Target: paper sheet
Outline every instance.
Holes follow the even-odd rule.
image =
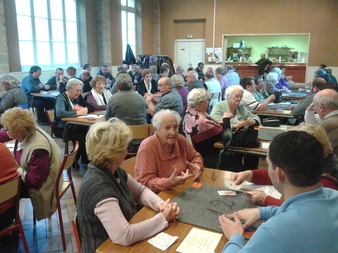
[[[192,228],[188,235],[186,237],[176,250],[177,252],[186,253],[213,253],[219,242],[223,234],[219,233],[211,232],[205,230],[194,228]]]
[[[267,143],[263,142],[262,145],[262,149],[268,149],[270,144],[271,143]]]
[[[92,118],[97,119],[103,117],[104,117],[104,115],[90,114],[81,116],[77,117],[79,118]]]
[[[167,249],[177,240],[178,236],[172,236],[163,232],[160,233],[154,237],[148,240],[148,244],[149,243],[154,246],[164,251]]]

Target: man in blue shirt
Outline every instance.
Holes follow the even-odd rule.
[[[337,238],[338,230],[338,191],[322,187],[320,183],[321,173],[321,163],[323,155],[323,146],[311,135],[301,131],[288,131],[275,137],[269,147],[267,159],[269,176],[276,189],[283,194],[285,201],[280,207],[274,206],[245,209],[229,215],[223,215],[219,217],[220,225],[225,235],[229,240],[222,252],[334,252],[338,252],[338,242]],[[265,220],[246,244],[243,235],[245,229],[255,224],[259,220]]]

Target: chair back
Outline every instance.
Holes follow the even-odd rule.
[[[12,179],[6,181],[0,184],[0,205],[5,202],[18,195],[20,187],[20,175],[18,175]]]
[[[79,253],[81,253],[81,244],[79,231],[77,225],[77,214],[76,212],[74,219],[71,224],[72,224],[72,227],[75,240],[78,252]]]
[[[146,138],[152,135],[152,126],[151,124],[148,124],[144,125],[129,125],[130,130],[131,129],[133,136],[132,138],[135,139],[139,139]]]
[[[49,110],[46,110],[45,112],[50,128],[50,133],[51,137],[55,138],[53,130],[53,124],[55,117],[55,110],[53,109]]]

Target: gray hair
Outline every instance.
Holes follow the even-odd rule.
[[[192,73],[197,81],[199,78],[198,77],[198,73],[196,71],[192,70],[193,71],[189,71],[188,73]]]
[[[11,85],[11,86],[14,85],[19,85],[21,83],[14,75],[10,74],[8,74],[0,76],[0,83],[7,83]]]
[[[152,124],[154,128],[159,129],[162,124],[162,121],[164,117],[173,116],[175,117],[178,125],[179,127],[181,120],[181,116],[175,111],[167,109],[162,109],[155,114],[152,119]]]
[[[119,90],[131,90],[132,88],[132,80],[129,74],[123,73],[121,73],[117,76],[116,81],[116,82],[118,86]]]
[[[80,80],[76,78],[72,78],[70,79],[69,79],[66,86],[66,90],[73,89],[76,85],[80,85],[82,89],[83,87],[83,82]]]
[[[214,73],[211,71],[206,71],[205,76],[206,78],[210,79],[215,77]]]
[[[322,90],[316,94],[313,100],[314,103],[319,103],[323,105],[328,109],[333,110],[338,109],[338,92],[332,89],[326,89]]]
[[[266,78],[267,81],[273,82],[277,83],[278,81],[279,76],[278,73],[274,72],[270,72],[270,74],[269,72]]]
[[[203,101],[207,101],[208,97],[208,92],[203,88],[196,88],[192,90],[191,90],[188,95],[187,100],[189,109],[190,108],[194,108]]]
[[[233,70],[233,66],[231,65],[226,65],[226,69],[229,70]]]
[[[215,73],[217,73],[223,75],[225,74],[225,72],[224,68],[220,67],[218,67],[217,69],[216,67]]]
[[[157,67],[153,65],[148,68],[151,70],[152,74],[157,74]]]
[[[172,85],[176,88],[178,88],[183,87],[184,81],[183,77],[180,75],[176,74],[171,77]]]
[[[226,90],[226,98],[228,99],[236,89],[240,90],[243,94],[244,92],[244,88],[240,85],[238,84],[233,85],[229,86]]]
[[[282,70],[278,67],[274,67],[272,71],[273,72],[278,73],[276,74],[281,75],[282,74]]]
[[[124,69],[122,65],[121,65],[117,67],[117,71],[119,72],[123,70]]]

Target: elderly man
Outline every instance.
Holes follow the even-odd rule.
[[[57,68],[55,72],[55,75],[52,77],[47,81],[46,85],[50,85],[51,89],[65,89],[66,84],[68,80],[64,75],[64,70],[61,68]]]
[[[19,85],[20,81],[16,79],[13,75],[9,74],[1,76],[0,77],[0,82],[6,92],[0,97],[0,116],[5,111],[10,108],[16,107],[20,107],[24,109],[28,109],[27,97],[23,90]]]
[[[90,63],[85,63],[83,66],[83,70],[85,70],[89,71],[90,74],[92,66]],[[81,77],[81,72],[78,76],[79,80]]]
[[[29,71],[29,75],[25,76],[22,81],[22,87],[26,94],[29,106],[30,104],[31,106],[31,101],[32,97],[31,93],[36,93],[41,91],[42,90],[47,90],[56,89],[56,86],[52,87],[51,85],[47,84],[46,85],[42,84],[42,83],[39,78],[41,74],[41,68],[38,66],[32,66]],[[48,121],[46,116],[45,113],[45,109],[48,110],[54,108],[54,99],[45,98],[41,97],[37,97],[35,98],[34,99],[34,106],[36,109],[37,113],[37,117],[40,125],[48,125]]]
[[[226,99],[225,98],[225,92],[226,88],[230,85],[229,84],[228,80],[225,75],[225,71],[224,68],[220,67],[217,67],[215,71],[215,75],[217,79],[220,83],[222,92],[222,100]]]
[[[195,88],[205,88],[203,84],[199,81],[198,77],[198,73],[195,71],[189,71],[187,74],[186,81],[187,79],[187,85],[189,86],[188,89],[190,91]]]
[[[92,78],[89,71],[87,70],[83,70],[81,73],[81,78],[79,78],[83,83],[84,84],[83,88],[83,92],[89,92],[92,88],[90,83],[92,79]]]
[[[320,91],[314,96],[313,101],[310,106],[306,108],[305,115],[305,122],[312,124],[319,124],[324,128],[328,135],[335,154],[338,156],[338,94],[335,90],[331,89],[325,89]]]
[[[100,71],[95,75],[100,75],[104,76],[106,80],[106,84],[110,87],[115,81],[115,80],[111,73],[109,72],[108,71],[108,66],[106,65],[102,65]]]
[[[128,125],[141,125],[146,124],[146,104],[143,98],[138,94],[132,90],[133,85],[132,83],[132,79],[129,74],[125,73],[120,73],[116,79],[116,85],[118,92],[109,98],[107,109],[105,117],[107,120],[112,117],[116,117],[124,121]]]
[[[172,83],[170,78],[168,77],[164,77],[159,80],[158,85],[158,90],[160,91],[161,95],[160,100],[157,102],[156,98],[159,97],[158,94],[150,94],[148,93],[144,95],[146,101],[147,101],[148,105],[148,109],[151,115],[153,115],[158,111],[162,109],[168,109],[173,110],[179,113],[182,118],[183,114],[183,103],[181,95],[174,89],[172,87]]]
[[[240,78],[238,74],[233,70],[233,66],[231,65],[226,65],[226,72],[225,76],[227,79],[229,83],[229,86],[236,84],[239,84],[240,82]]]
[[[338,191],[328,188],[323,188],[320,183],[321,173],[321,163],[323,155],[323,147],[311,134],[301,131],[289,131],[276,136],[269,147],[267,158],[269,176],[273,185],[284,196],[285,200],[281,207],[274,206],[245,209],[229,215],[223,215],[219,217],[220,225],[228,242],[221,253],[234,252],[337,252],[338,244],[336,237],[338,229]],[[255,224],[259,220],[265,220],[246,244],[243,234],[245,229]]]
[[[293,116],[297,118],[300,117],[304,118],[306,108],[311,104],[316,93],[323,89],[324,89],[324,85],[326,84],[326,80],[323,78],[316,78],[312,81],[311,86],[311,94],[309,94],[304,100],[298,101],[300,102],[296,105],[291,105],[290,108],[291,109],[293,110]]]

